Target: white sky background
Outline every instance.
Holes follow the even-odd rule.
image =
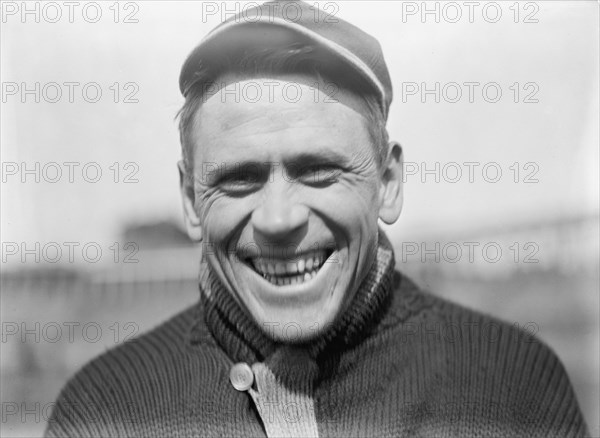
[[[405,160],[433,167],[435,162],[481,162],[469,184],[466,166],[459,183],[420,181],[420,174],[409,176],[405,188],[405,206],[401,219],[390,231],[393,240],[424,235],[502,227],[518,223],[598,212],[598,3],[594,1],[538,2],[537,23],[522,23],[528,11],[521,2],[519,22],[515,24],[510,2],[500,2],[503,15],[496,24],[485,21],[481,6],[475,9],[474,22],[469,23],[467,7],[458,2],[464,16],[457,23],[437,22],[431,14],[423,24],[420,15],[403,16],[401,2],[354,1],[333,3],[338,15],[379,39],[393,82],[395,96],[388,124],[391,137],[403,143]],[[96,82],[102,86],[103,97],[97,104],[86,103],[77,87],[74,103],[69,103],[65,93],[59,103],[20,102],[19,96],[4,96],[1,124],[2,161],[27,163],[80,162],[73,184],[68,182],[66,171],[59,183],[20,181],[20,176],[8,176],[2,187],[2,240],[19,242],[116,241],[124,223],[181,217],[176,163],[180,155],[177,127],[173,119],[183,100],[178,91],[178,74],[184,59],[201,38],[221,20],[219,13],[204,22],[200,2],[151,2],[138,2],[137,23],[114,23],[110,3],[102,3],[103,18],[95,24],[82,20],[81,9],[75,10],[74,23],[69,23],[66,6],[58,23],[35,23],[33,16],[23,23],[19,15],[6,17],[2,27],[2,82],[32,83]],[[504,93],[498,103],[486,103],[478,86],[474,103],[469,103],[465,86],[459,103],[434,102],[431,94],[423,104],[420,95],[408,96],[402,104],[402,82],[433,83],[496,82]],[[110,164],[131,162],[139,164],[138,184],[113,183]],[[139,83],[138,103],[113,103],[110,84]],[[538,103],[513,103],[512,83],[536,82]],[[521,180],[528,173],[522,165],[534,161],[539,167],[537,184],[514,183],[509,166],[516,161],[521,164]],[[97,184],[84,182],[80,169],[87,162],[98,162],[104,174]],[[498,162],[504,174],[497,184],[485,182],[480,171],[486,162]],[[521,88],[521,101],[527,93]]]

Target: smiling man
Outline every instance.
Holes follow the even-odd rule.
[[[556,355],[535,338],[507,324],[424,293],[395,269],[393,249],[377,222],[395,223],[402,210],[402,149],[388,138],[385,126],[392,95],[391,81],[377,40],[337,17],[333,23],[306,3],[293,3],[301,12],[292,20],[284,15],[285,5],[275,2],[251,9],[221,24],[194,49],[181,69],[180,88],[186,100],[179,116],[183,158],[179,166],[186,225],[191,239],[201,242],[200,303],[133,342],[114,349],[84,367],[62,392],[47,429],[47,436],[173,436],[584,436],[585,426],[566,373]]]
[[[369,133],[368,108],[352,91],[340,90],[334,98],[321,91],[328,84],[314,78],[261,72],[260,77],[245,79],[234,77],[197,109],[194,122],[195,129],[188,139],[191,163],[181,163],[185,211],[190,235],[205,241],[207,273],[212,273],[241,308],[273,339],[285,342],[291,337],[296,341],[308,341],[325,332],[347,309],[376,258],[378,234],[377,219],[392,223],[399,217],[401,206],[401,150],[397,144],[375,145]],[[257,96],[250,101],[236,98],[248,86],[253,86]],[[293,56],[298,49],[285,48],[279,56]],[[293,99],[278,91],[294,89]]]

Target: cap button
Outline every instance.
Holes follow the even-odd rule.
[[[252,370],[248,364],[243,362],[234,364],[230,371],[230,380],[234,388],[239,391],[246,391],[251,388],[254,380],[254,375]]]

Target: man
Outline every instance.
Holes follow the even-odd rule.
[[[377,222],[395,223],[402,209],[402,152],[398,143],[388,141],[385,124],[392,97],[391,81],[377,40],[337,17],[333,23],[318,10],[302,2],[286,3],[273,2],[252,9],[221,24],[190,54],[181,71],[180,88],[186,100],[179,119],[183,157],[179,167],[186,225],[191,239],[202,242],[201,302],[132,343],[120,346],[88,364],[63,389],[47,429],[47,436],[556,436],[584,436],[586,428],[568,379],[559,359],[537,339],[506,324],[426,294],[395,269],[394,253]],[[298,10],[290,20],[289,4]]]

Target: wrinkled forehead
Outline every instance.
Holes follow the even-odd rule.
[[[210,84],[205,86],[203,92],[201,106],[212,100],[211,104],[218,103],[261,103],[286,104],[292,106],[308,99],[317,104],[312,108],[320,108],[323,112],[328,109],[328,105],[341,104],[355,112],[367,120],[372,120],[372,108],[368,105],[366,96],[359,90],[354,90],[342,85],[342,83],[322,76],[318,74],[296,73],[254,74],[231,72],[220,76]]]
[[[296,160],[298,156],[320,156],[324,153],[332,154],[347,161],[353,156],[362,155],[371,144],[367,120],[359,111],[359,98],[344,91],[332,97],[319,89],[327,84],[314,78],[289,76],[285,77],[253,77],[243,79],[239,77],[224,78],[217,91],[198,110],[194,134],[196,161],[225,161],[233,159],[243,161]]]

